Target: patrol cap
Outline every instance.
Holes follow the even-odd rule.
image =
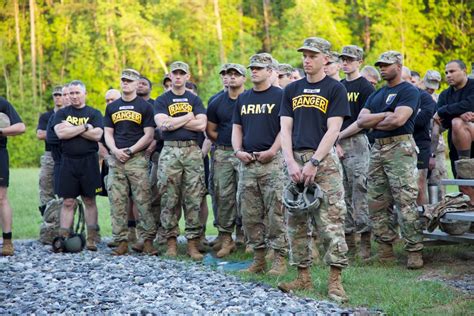
[[[271,68],[273,67],[274,63],[273,59],[271,55],[267,53],[259,53],[261,54],[256,54],[251,57],[249,66],[247,68],[253,67],[264,68],[270,67]]]
[[[341,51],[340,57],[346,56],[347,57],[353,58],[357,60],[362,60],[363,58],[363,49],[358,46],[354,45],[347,45],[342,48],[342,53]]]
[[[127,79],[133,81],[139,80],[140,78],[140,73],[133,69],[129,68],[123,70],[121,75],[121,79]]]
[[[332,51],[329,54],[329,63],[335,63],[339,62],[339,55],[340,57],[339,53]]]
[[[272,59],[272,63],[271,68],[275,70],[278,70],[278,68],[280,64],[275,58],[271,57]],[[268,55],[272,56],[269,54],[268,54]]]
[[[307,50],[312,51],[314,52],[328,54],[330,53],[331,45],[328,41],[322,38],[316,37],[305,38],[302,48],[301,46],[297,51],[302,52],[300,51]]]
[[[189,68],[188,64],[185,63],[180,61],[175,61],[177,62],[173,62],[170,66],[170,72],[173,72],[177,70],[181,70],[188,74],[189,72]]]
[[[224,63],[226,64],[222,64],[220,68],[219,74],[221,75],[227,71],[227,66],[228,68],[229,63]]]
[[[279,64],[278,68],[278,72],[280,75],[291,74],[294,70],[294,69],[291,65],[287,64]]]
[[[396,51],[388,51],[383,53],[382,53],[377,61],[376,60],[375,66],[377,66],[382,63],[385,64],[392,64],[397,63],[401,65],[403,62],[403,57],[401,53]]]
[[[234,63],[230,63],[226,65],[228,66],[227,67],[226,71],[228,71],[232,69],[235,70],[243,76],[246,76],[246,69],[243,65]]]
[[[54,96],[54,95],[58,94],[62,95],[62,92],[63,86],[59,86],[61,85],[53,87],[52,95]]]
[[[441,76],[439,72],[435,70],[428,70],[423,78],[423,84],[424,84],[426,88],[434,89],[435,90],[439,89],[439,87],[441,80]]]
[[[171,81],[171,77],[170,79],[169,74],[165,74],[164,78],[163,76],[162,84],[164,85],[168,80]]]

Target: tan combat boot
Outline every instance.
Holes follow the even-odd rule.
[[[152,239],[148,239],[144,241],[143,246],[143,253],[151,256],[155,256],[158,255],[158,251],[154,248],[153,244],[153,240]]]
[[[171,237],[167,239],[167,250],[165,254],[166,256],[171,257],[177,257],[177,238],[175,237]]]
[[[266,261],[271,262],[275,259],[275,252],[272,248],[268,248],[267,251],[265,258]]]
[[[272,265],[271,269],[267,273],[268,275],[279,276],[283,275],[287,272],[287,268],[286,261],[285,257],[281,255],[276,251],[274,251],[275,255]]]
[[[109,248],[113,248],[118,247],[119,243],[118,241],[113,240],[109,242],[108,241],[107,245]]]
[[[239,247],[244,245],[245,243],[245,237],[244,232],[241,226],[240,227],[236,226],[236,236],[235,245]]]
[[[225,233],[219,232],[217,237],[211,243],[210,241],[210,245],[214,251],[219,251],[221,249],[222,243],[223,239],[222,241],[223,235]]]
[[[101,239],[100,227],[97,223],[96,228],[96,236],[95,240],[96,244],[99,243],[101,243],[102,240]]]
[[[342,285],[341,274],[341,268],[333,266],[331,266],[330,269],[329,281],[328,286],[328,297],[333,300],[339,303],[342,303],[347,302],[348,298],[346,294]]]
[[[117,248],[114,249],[111,254],[115,256],[120,256],[124,255],[128,253],[128,242],[126,241],[120,241]]]
[[[422,256],[422,251],[420,250],[421,251],[408,252],[408,257],[407,268],[410,269],[422,269],[424,264]]]
[[[128,230],[128,242],[131,244],[135,244],[137,241],[138,240],[137,235],[137,231],[135,227],[129,227]]]
[[[234,242],[230,233],[224,233],[222,239],[222,244],[221,248],[216,254],[216,255],[218,258],[222,258],[228,255],[233,251],[235,250],[236,246]]]
[[[93,226],[87,226],[87,232],[86,245],[86,249],[92,251],[97,251],[96,241],[97,237],[97,226],[95,225],[91,225]]]
[[[348,249],[347,255],[353,258],[356,252],[356,248],[355,235],[354,233],[346,233],[345,235],[345,239]]]
[[[3,245],[2,252],[2,256],[13,256],[14,254],[14,247],[12,241],[12,239],[3,239]]]
[[[369,259],[370,262],[378,262],[387,265],[394,264],[396,260],[396,258],[393,251],[393,246],[392,244],[382,243],[378,243],[378,248],[377,255],[374,256]]]
[[[296,290],[308,290],[313,288],[313,285],[311,279],[310,269],[307,266],[306,268],[302,268],[298,267],[298,275],[296,279],[292,281],[288,282],[283,282],[278,284],[278,287],[281,291],[286,292],[290,292]]]
[[[133,244],[132,245],[132,250],[137,251],[135,252],[142,253],[144,250],[144,240],[140,239],[139,240],[135,240],[137,241]]]
[[[265,253],[265,249],[255,249],[254,252],[254,259],[251,265],[246,269],[242,270],[242,272],[253,273],[264,273],[266,269]]]
[[[371,252],[371,233],[369,232],[365,232],[361,234],[360,249],[360,257],[364,260],[366,260],[370,258]]]
[[[187,252],[190,257],[194,260],[198,260],[199,261],[203,259],[203,255],[199,252],[198,245],[199,247],[200,238],[196,238],[192,239],[188,239],[187,246]]]

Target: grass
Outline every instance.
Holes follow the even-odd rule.
[[[474,252],[474,247],[465,245],[434,247],[426,248],[425,255],[429,261],[426,269],[419,271],[410,271],[404,268],[406,256],[400,245],[396,245],[396,253],[399,261],[396,266],[386,267],[379,265],[372,265],[368,266],[359,261],[354,262],[343,272],[343,282],[350,299],[346,306],[367,308],[372,311],[381,310],[390,315],[472,315],[474,310],[474,299],[449,287],[442,282],[420,278],[427,271],[435,270],[442,275],[448,275],[454,273],[450,263],[451,259],[460,261],[467,266],[472,266],[472,258],[466,259],[466,252]],[[9,191],[9,197],[13,210],[13,231],[15,239],[36,239],[38,235],[41,218],[37,208],[38,202],[38,169],[12,169],[11,174],[11,181]],[[321,263],[312,265],[312,276],[316,290],[299,292],[295,295],[327,300],[327,289],[328,267]],[[268,277],[264,275],[255,276],[237,272],[234,273],[244,280],[266,283],[276,288],[277,282],[292,280],[296,275],[296,268],[290,267],[288,272],[280,278]],[[111,231],[109,207],[108,198],[98,197],[99,221],[103,236],[111,236]],[[228,257],[225,261],[239,261],[252,259],[252,255],[245,254],[242,248]],[[213,217],[210,209],[207,230],[208,235],[216,235],[216,231],[212,224]],[[185,245],[180,245],[178,260],[190,260],[186,255]],[[457,187],[450,187],[448,191],[456,191]],[[440,262],[440,256],[450,260]],[[161,254],[166,250],[161,246]]]

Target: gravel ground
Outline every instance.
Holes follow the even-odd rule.
[[[110,250],[102,242],[98,252],[84,251],[78,254],[53,254],[48,246],[44,246],[35,241],[15,241],[15,257],[0,257],[0,314],[92,313],[191,314],[243,314],[250,313],[265,314],[338,315],[342,313],[352,314],[351,310],[343,310],[336,304],[288,295],[266,285],[240,281],[237,277],[221,273],[200,264],[136,255],[113,257],[109,255]]]

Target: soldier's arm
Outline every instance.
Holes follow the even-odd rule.
[[[288,169],[288,173],[293,182],[298,183],[302,181],[301,169],[298,165],[293,156],[292,141],[293,118],[286,116],[281,116],[280,121],[281,129],[280,133],[282,152]]]
[[[345,129],[339,133],[339,139],[342,139],[347,138],[356,134],[363,130],[363,128],[359,128],[358,125],[357,121],[355,121]]]
[[[194,113],[190,112],[185,115],[177,117],[171,117],[165,114],[161,113],[156,114],[154,118],[155,120],[156,125],[163,131],[171,131],[176,130],[182,127],[189,121],[194,118]]]
[[[199,114],[195,116],[195,118],[187,122],[183,127],[188,130],[198,132],[203,132],[206,130],[207,122],[207,116],[204,114]]]
[[[89,140],[98,142],[101,140],[103,133],[103,129],[99,127],[94,127],[90,124],[87,125],[89,125],[89,129],[86,131],[80,134],[80,136],[84,138]]]
[[[41,140],[45,140],[46,138],[46,131],[44,130],[38,129],[36,133],[37,139]]]
[[[208,120],[207,124],[206,131],[207,136],[210,141],[214,142],[217,140],[218,134],[217,129],[218,125]]]
[[[249,153],[243,151],[242,149],[243,139],[243,135],[242,126],[238,124],[233,124],[232,135],[231,139],[233,148],[236,154],[235,155],[238,159],[247,164],[254,160],[253,156]]]
[[[314,158],[320,161],[326,157],[329,152],[333,147],[339,135],[339,132],[343,122],[343,117],[335,116],[337,117],[331,117],[327,119],[327,130],[322,139],[317,149],[313,155],[313,159]]]
[[[70,139],[75,137],[79,135],[85,131],[85,126],[87,125],[82,125],[76,126],[69,123],[65,121],[54,126],[54,129],[59,139]]]
[[[153,141],[154,131],[154,127],[146,127],[142,130],[144,130],[144,135],[132,146],[128,148],[133,152],[131,153],[136,153],[141,151],[144,149],[146,149],[149,144]]]
[[[106,147],[100,142],[98,144],[99,148],[98,153],[100,158],[105,159],[108,155],[109,157],[109,153]]]
[[[15,136],[21,134],[25,132],[26,128],[25,124],[21,122],[19,122],[8,127],[2,128],[0,129],[2,132],[2,136]]]
[[[357,125],[359,128],[368,129],[373,128],[387,116],[389,112],[373,113],[371,113],[369,109],[365,108],[364,107],[359,114],[357,121]]]
[[[392,114],[390,111],[387,116],[380,122],[374,127],[379,130],[390,131],[400,127],[404,125],[413,113],[413,109],[408,106],[397,106]]]

